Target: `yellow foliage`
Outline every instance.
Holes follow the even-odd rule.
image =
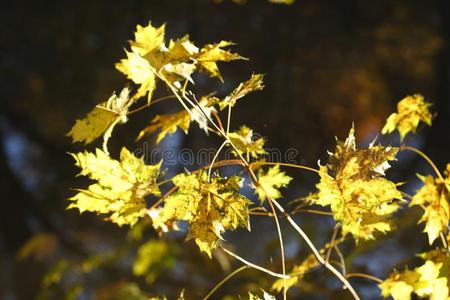
[[[249,93],[262,90],[264,88],[263,79],[263,74],[252,74],[250,79],[242,83],[236,88],[222,101],[219,102],[219,106],[221,110],[229,106],[233,107],[236,103],[236,101],[247,95]]]
[[[424,122],[430,127],[432,123],[432,115],[429,109],[431,104],[425,101],[423,96],[418,94],[414,94],[416,95],[408,96],[401,100],[397,105],[397,112],[390,115],[387,120],[385,125],[382,130],[383,134],[391,133],[396,129],[399,131],[401,140],[410,132],[415,132],[420,121]]]
[[[283,172],[280,171],[279,165],[275,165],[267,170],[267,173],[260,169],[258,173],[258,178],[259,186],[256,187],[256,192],[261,202],[262,202],[268,197],[272,199],[279,199],[282,195],[278,189],[282,187],[286,187],[292,179],[292,178],[288,176]]]
[[[265,144],[264,138],[260,138],[254,139],[253,130],[246,126],[241,126],[238,131],[228,133],[228,136],[230,140],[237,149],[240,154],[245,154],[248,160],[251,157],[256,158],[260,155],[267,153],[264,149],[264,142]]]
[[[330,206],[335,220],[341,222],[343,235],[350,234],[357,240],[361,239],[365,240],[374,239],[374,232],[378,231],[384,233],[392,229],[388,219],[399,207],[396,199],[402,198],[396,184],[383,177],[384,171],[390,167],[388,162],[394,160],[398,150],[397,148],[370,145],[367,149],[357,149],[353,128],[345,142],[338,141],[335,152],[330,157],[328,165],[320,167],[320,181],[317,185],[318,192],[306,198],[313,203],[323,206]]]
[[[117,123],[126,123],[128,110],[133,101],[129,97],[129,88],[124,88],[118,96],[114,93],[107,101],[96,106],[84,119],[78,120],[67,135],[72,138],[73,142],[83,142],[87,144],[92,142],[105,133],[110,126],[113,126]]]
[[[155,226],[160,227],[166,226],[170,227],[172,223],[180,221],[187,221],[189,224],[189,231],[187,239],[194,239],[201,251],[205,252],[211,257],[212,251],[216,246],[218,240],[222,238],[221,234],[227,230],[235,229],[240,226],[249,228],[248,211],[249,200],[238,193],[242,183],[242,178],[235,176],[227,178],[213,177],[209,183],[205,173],[198,174],[180,174],[171,179],[179,190],[167,197],[164,202],[164,206],[160,212],[153,219]]]
[[[164,36],[165,34],[165,24],[158,28],[154,27],[150,23],[144,27],[138,25],[135,34],[135,41],[130,41],[131,51],[126,51],[127,57],[121,60],[115,67],[136,84],[140,85],[137,95],[137,98],[147,95],[149,103],[156,87],[157,77],[179,89],[183,85],[179,82],[186,80],[193,83],[191,75],[196,71],[205,71],[212,77],[221,77],[217,64],[220,61],[229,61],[243,58],[239,55],[224,49],[234,44],[230,42],[222,41],[216,44],[209,44],[200,49],[191,42],[188,35],[174,41],[170,40],[167,47]]]
[[[139,140],[144,136],[152,133],[160,129],[160,131],[157,137],[156,141],[157,145],[167,134],[174,134],[178,127],[186,133],[187,133],[190,125],[191,119],[190,114],[186,111],[182,111],[177,113],[165,115],[158,115],[151,121],[150,125],[141,130],[137,138]]]
[[[429,297],[430,300],[449,300],[450,298],[448,283],[448,279],[450,275],[450,259],[449,254],[442,251],[436,250],[421,255],[422,258],[426,260],[424,264],[416,268],[412,271],[407,269],[402,272],[395,271],[384,281],[379,286],[383,297],[392,296],[394,300],[410,300],[413,293],[420,297]]]
[[[87,190],[79,190],[79,193],[69,199],[72,201],[68,208],[77,208],[81,213],[85,211],[95,212],[98,214],[109,214],[107,219],[119,225],[129,224],[134,225],[138,219],[146,214],[146,209],[145,196],[152,194],[159,196],[160,192],[156,182],[157,177],[159,173],[160,163],[155,165],[146,165],[143,160],[137,158],[124,147],[120,154],[120,161],[115,160],[110,157],[100,149],[96,149],[95,154],[85,151],[84,153],[72,154],[76,161],[76,165],[81,168],[80,175],[86,176],[98,182],[90,185]]]
[[[425,185],[415,193],[410,204],[413,205],[419,205],[424,209],[424,213],[420,221],[426,223],[424,231],[428,234],[429,243],[431,245],[440,233],[445,233],[450,221],[450,174],[446,173],[447,177],[443,181],[439,178],[435,178],[431,175],[425,176],[418,175]],[[446,169],[450,171],[450,164],[448,164]]]

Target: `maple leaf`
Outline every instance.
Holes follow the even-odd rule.
[[[208,44],[203,47],[202,48],[196,57],[196,59],[201,68],[202,68],[212,77],[216,77],[223,81],[219,70],[216,62],[223,61],[225,62],[234,60],[245,59],[238,54],[237,53],[233,53],[228,50],[222,49],[234,45],[232,42],[226,41],[222,41],[215,44]]]
[[[137,138],[137,140],[141,139],[144,136],[152,133],[160,129],[160,131],[157,137],[156,141],[157,145],[161,140],[165,138],[167,134],[172,134],[176,132],[178,127],[186,133],[187,133],[190,125],[191,119],[190,114],[186,111],[182,111],[177,113],[164,115],[156,115],[154,119],[151,121],[150,125],[141,130]]]
[[[419,256],[426,261],[424,264],[412,270],[407,269],[402,272],[395,271],[385,280],[379,286],[383,297],[392,296],[396,300],[410,300],[413,293],[420,297],[429,297],[430,300],[446,300],[450,299],[448,284],[448,280],[450,273],[450,258],[448,253],[443,250],[434,250],[420,255]]]
[[[76,161],[76,165],[81,169],[80,175],[86,176],[98,182],[89,186],[87,190],[79,190],[79,193],[69,199],[73,201],[67,208],[77,208],[81,213],[85,211],[95,212],[98,214],[107,214],[110,221],[115,223],[120,226],[126,224],[133,225],[137,222],[139,218],[145,215],[147,210],[144,197],[151,194],[159,196],[160,192],[156,182],[161,163],[154,165],[146,165],[143,160],[136,157],[125,148],[122,148],[120,155],[120,161],[115,160],[100,149],[96,149],[95,154],[86,151],[82,153],[71,154]]]
[[[287,186],[292,179],[292,178],[288,176],[283,172],[280,171],[279,165],[274,165],[276,166],[270,167],[265,173],[261,168],[258,173],[258,178],[259,186],[254,187],[257,194],[261,202],[262,202],[268,197],[275,200],[280,198],[282,196],[279,190],[279,188]]]
[[[263,147],[265,142],[263,138],[259,138],[255,139],[254,138],[253,130],[246,126],[241,126],[238,131],[232,132],[228,134],[230,140],[237,149],[240,154],[246,154],[248,160],[250,157],[256,158],[260,155],[265,154],[266,152]]]
[[[248,206],[251,202],[239,193],[243,178],[236,176],[227,178],[217,177],[213,177],[209,183],[205,173],[198,174],[179,174],[172,179],[173,183],[177,186],[178,191],[168,196],[164,202],[164,206],[158,215],[153,218],[154,225],[160,228],[162,223],[167,226],[178,221],[187,221],[189,224],[189,231],[186,239],[194,239],[201,251],[206,252],[210,258],[212,251],[216,246],[218,240],[222,238],[222,233],[227,230],[235,229],[241,226],[249,229],[248,216]]]
[[[223,101],[219,101],[218,103],[221,110],[229,106],[233,107],[236,103],[236,101],[247,95],[249,93],[262,90],[264,88],[263,81],[263,74],[252,74],[250,79],[242,83],[229,94]]]
[[[150,21],[149,24],[144,27],[140,25],[136,25],[135,40],[130,42],[132,50],[142,56],[143,56],[150,52],[160,48],[164,44],[165,28],[165,23],[158,28],[152,26]]]
[[[397,148],[370,145],[365,149],[357,149],[354,134],[354,129],[352,128],[345,142],[337,141],[335,153],[331,154],[328,165],[320,167],[320,181],[317,185],[318,192],[307,197],[308,201],[323,206],[330,206],[334,219],[342,223],[342,229],[343,235],[352,234],[355,239],[374,239],[373,232],[378,231],[383,233],[391,230],[391,226],[388,221],[388,217],[398,210],[399,206],[397,200],[402,199],[401,193],[397,189],[397,185],[382,176],[390,166],[388,162],[394,160],[398,150]]]
[[[448,172],[444,173],[448,176],[443,181],[439,178],[435,178],[431,175],[425,176],[417,175],[425,185],[415,193],[410,204],[410,206],[419,205],[424,208],[424,213],[419,222],[424,222],[426,223],[424,231],[428,236],[430,246],[441,233],[445,233],[450,221],[450,175]],[[446,169],[450,171],[450,164],[448,164]]]
[[[84,119],[78,120],[67,135],[71,137],[74,142],[83,142],[87,144],[92,142],[105,133],[111,126],[113,127],[118,123],[123,123],[127,122],[127,115],[129,107],[134,103],[129,97],[129,88],[124,88],[118,96],[114,93],[108,100],[98,105],[90,112],[87,115]],[[110,131],[112,131],[111,127]]]
[[[132,51],[133,52],[126,51],[127,59],[122,59],[115,66],[119,71],[126,75],[128,79],[132,80],[132,81],[140,86],[138,90],[136,98],[142,97],[148,94],[148,103],[150,103],[153,93],[156,88],[156,83],[155,72],[154,68],[150,65],[149,61],[140,55],[136,52]]]
[[[424,122],[430,127],[432,123],[432,115],[429,109],[432,104],[425,101],[423,96],[418,94],[414,94],[416,95],[408,96],[401,100],[397,105],[397,112],[390,115],[386,121],[386,123],[382,130],[382,134],[392,133],[396,128],[400,134],[400,139],[403,140],[406,135],[410,132],[416,133],[415,132],[420,121]]]

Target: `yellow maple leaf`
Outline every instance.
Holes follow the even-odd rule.
[[[386,123],[382,130],[382,134],[392,133],[396,128],[399,132],[401,141],[410,132],[416,133],[415,132],[420,121],[424,122],[430,127],[432,123],[432,115],[429,109],[432,104],[425,101],[423,96],[418,94],[413,95],[405,97],[397,104],[397,112],[390,115],[386,121]]]
[[[383,297],[392,296],[396,300],[410,300],[413,293],[420,297],[429,297],[430,300],[450,300],[448,284],[448,280],[450,273],[450,257],[448,252],[444,250],[433,250],[419,255],[426,262],[413,270],[407,270],[401,272],[395,271],[385,280],[379,285]]]
[[[396,271],[392,273],[389,277],[380,284],[378,285],[381,290],[381,296],[386,297],[392,296],[394,300],[410,300],[412,294],[414,290],[414,286],[419,278],[420,278],[420,274],[418,272],[406,269],[405,271],[401,272]]]
[[[425,185],[415,193],[410,204],[411,205],[419,205],[424,208],[424,213],[419,222],[424,222],[426,223],[424,231],[428,234],[429,243],[431,245],[440,233],[445,233],[450,221],[450,175],[448,174],[444,182],[439,178],[435,178],[431,175],[425,176],[417,175]],[[450,169],[450,164],[446,167]]]
[[[287,186],[292,179],[291,177],[287,176],[284,172],[280,171],[279,165],[274,165],[276,166],[271,167],[265,172],[260,169],[258,173],[258,178],[259,186],[255,187],[255,191],[257,194],[261,202],[262,202],[268,197],[272,199],[278,199],[282,196],[279,190],[279,188]]]
[[[394,160],[398,150],[397,148],[377,146],[372,144],[366,149],[357,149],[353,128],[345,142],[338,141],[335,152],[330,158],[327,166],[320,166],[320,181],[317,185],[318,192],[307,197],[308,201],[323,206],[330,206],[334,219],[342,223],[342,229],[343,235],[352,234],[355,239],[374,239],[373,233],[377,231],[382,233],[392,230],[388,219],[399,207],[398,200],[402,199],[401,193],[397,189],[397,185],[383,177],[385,170],[390,167],[388,162]]]
[[[46,233],[37,233],[32,236],[25,244],[21,246],[17,253],[18,260],[24,260],[30,257],[37,261],[42,261],[51,255],[54,250],[57,243],[57,239],[54,234]]]
[[[121,59],[120,62],[115,65],[118,70],[127,76],[127,78],[131,80],[140,86],[138,90],[136,98],[142,97],[148,94],[148,103],[151,100],[153,93],[156,88],[155,70],[150,64],[148,60],[140,55],[136,52],[132,51],[133,52],[126,51],[127,59]]]
[[[242,178],[235,176],[227,178],[217,177],[213,177],[209,183],[205,173],[197,174],[179,174],[172,179],[173,183],[177,186],[178,191],[167,197],[164,202],[164,206],[158,215],[153,218],[154,225],[160,228],[162,223],[170,228],[172,222],[187,221],[189,224],[189,231],[186,239],[193,239],[199,247],[201,251],[206,252],[210,258],[212,251],[216,246],[218,240],[222,238],[221,234],[225,231],[235,229],[240,226],[249,228],[248,217],[248,206],[251,202],[239,193],[242,182]]]
[[[98,214],[108,214],[107,219],[119,225],[129,224],[134,225],[140,217],[144,216],[147,212],[146,205],[144,198],[151,194],[159,196],[160,192],[156,183],[156,179],[159,173],[160,163],[155,165],[146,165],[143,160],[136,157],[125,148],[122,148],[120,155],[120,161],[115,160],[98,148],[95,153],[85,152],[75,154],[71,154],[76,161],[76,165],[81,169],[80,175],[86,176],[98,182],[89,186],[87,190],[77,190],[80,192],[71,198],[72,203],[67,208],[77,208],[81,213],[85,211],[95,212]]]
[[[186,133],[187,133],[190,125],[191,119],[190,114],[186,111],[182,111],[177,113],[164,115],[158,115],[151,121],[150,125],[141,130],[137,138],[139,140],[144,136],[152,133],[160,129],[160,131],[157,137],[156,141],[157,145],[161,140],[165,138],[167,134],[174,134],[178,127]]]
[[[142,56],[143,56],[150,52],[160,48],[164,44],[165,28],[165,23],[158,28],[152,26],[150,21],[149,24],[144,27],[140,25],[136,25],[135,37],[134,41],[130,41],[131,47],[132,50]]]
[[[123,123],[127,122],[127,114],[129,108],[133,102],[129,97],[129,88],[124,88],[118,96],[114,93],[108,100],[98,105],[90,112],[87,115],[84,119],[77,120],[75,124],[66,135],[72,138],[73,142],[83,142],[87,144],[92,142],[105,133],[111,126],[113,127],[118,123]]]
[[[263,74],[252,74],[250,79],[242,83],[236,88],[222,101],[218,102],[219,106],[221,110],[229,106],[233,107],[236,103],[236,101],[240,99],[249,93],[256,91],[262,90],[264,88],[263,81]]]
[[[223,81],[219,70],[216,62],[223,61],[225,62],[234,60],[245,59],[238,54],[237,53],[233,53],[228,50],[222,49],[234,45],[232,42],[226,41],[222,41],[215,44],[208,44],[203,47],[200,51],[196,57],[196,59],[201,68],[202,68],[212,77],[216,77]]]
[[[251,157],[256,158],[260,155],[267,153],[264,149],[264,142],[265,144],[264,138],[254,138],[253,130],[246,126],[241,126],[238,131],[231,132],[227,135],[240,154],[245,154],[248,160]]]

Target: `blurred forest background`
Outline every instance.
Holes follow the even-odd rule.
[[[405,142],[422,149],[443,169],[450,158],[450,53],[449,48],[450,2],[445,0],[414,1],[298,0],[292,5],[278,5],[261,0],[250,0],[241,5],[228,1],[189,0],[175,1],[130,0],[126,1],[17,1],[2,2],[0,35],[1,104],[0,117],[0,174],[1,178],[0,239],[0,299],[141,299],[141,293],[167,295],[172,299],[185,287],[187,299],[198,299],[240,264],[218,253],[216,260],[210,260],[191,243],[184,243],[182,235],[169,236],[165,245],[171,249],[146,278],[133,275],[132,268],[138,244],[157,237],[151,230],[132,232],[103,221],[98,216],[65,209],[81,179],[74,179],[78,171],[67,153],[80,151],[81,145],[72,145],[66,135],[77,118],[83,117],[92,107],[123,87],[126,79],[113,67],[124,55],[123,50],[138,24],[146,25],[151,20],[155,26],[166,22],[169,38],[178,38],[187,32],[198,45],[224,40],[234,41],[238,45],[233,49],[251,61],[222,64],[221,69],[226,85],[217,80],[199,82],[196,87],[203,93],[216,90],[223,95],[254,72],[266,73],[266,89],[240,102],[233,116],[233,127],[244,123],[268,139],[268,148],[298,148],[297,162],[311,166],[327,159],[327,150],[334,150],[335,136],[344,139],[354,121],[358,140],[366,145],[377,136],[387,116],[394,111],[396,102],[406,95],[419,92],[436,105],[432,108],[437,114],[433,127],[420,130],[416,136],[408,136]],[[427,248],[427,239],[416,224],[419,214],[412,211],[399,217],[398,232],[383,237],[375,243],[361,243],[355,251],[352,242],[343,248],[351,271],[368,273],[384,278],[393,267],[414,266],[414,254]],[[253,233],[240,232],[226,237],[231,246],[241,255],[274,270],[280,270],[278,241],[273,220],[252,219]],[[291,299],[350,299],[348,293],[339,289],[339,283],[323,269],[306,276],[304,282],[290,292]],[[213,298],[242,295],[256,287],[269,288],[273,279],[257,271],[246,270],[222,287]],[[138,114],[115,132],[110,145],[117,151],[123,144],[130,148],[138,148],[133,138],[155,113],[171,109],[172,103]],[[410,181],[404,188],[413,190],[418,187],[415,172],[430,173],[423,161],[415,155],[403,154],[389,175],[397,181]],[[295,217],[318,246],[330,239],[334,223],[330,217],[300,214]],[[201,130],[193,129],[188,137],[176,133],[178,148],[219,147],[217,138],[206,138]],[[300,261],[310,252],[285,223],[288,266]],[[282,202],[306,195],[314,189],[315,176],[289,172],[296,180]],[[380,299],[379,291],[375,283],[362,279],[351,279],[363,299]],[[21,259],[18,250],[31,237],[38,233],[46,246]],[[381,138],[382,143],[399,143],[396,136]],[[154,143],[154,137],[145,142]],[[99,140],[90,149],[101,144]]]

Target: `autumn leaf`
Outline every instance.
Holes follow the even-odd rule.
[[[445,233],[450,221],[450,175],[448,171],[444,174],[448,176],[443,181],[439,178],[435,178],[431,175],[425,176],[417,175],[425,185],[415,193],[410,204],[411,206],[418,205],[424,209],[424,213],[419,222],[425,222],[425,227],[424,232],[427,233],[430,245],[437,239],[440,233]],[[447,165],[447,170],[450,170],[450,164]]]
[[[245,154],[248,160],[251,157],[256,158],[260,155],[265,154],[264,145],[265,142],[263,138],[259,138],[255,139],[254,137],[253,130],[246,126],[241,126],[238,131],[232,132],[228,134],[230,140],[237,149],[240,154]]]
[[[147,26],[144,27],[140,25],[136,26],[135,38],[134,41],[130,41],[131,49],[139,55],[144,56],[150,52],[155,51],[153,50],[158,49],[164,44],[165,28],[165,24],[164,24],[158,28],[152,26],[150,21]]]
[[[250,79],[242,83],[227,96],[224,100],[219,102],[219,106],[221,110],[229,106],[233,107],[236,103],[236,101],[242,98],[248,94],[255,91],[259,91],[264,88],[263,81],[263,74],[252,74]]]
[[[141,56],[137,53],[133,51],[132,52],[126,51],[127,58],[120,60],[120,62],[115,65],[118,70],[127,76],[127,78],[131,80],[136,84],[140,85],[136,97],[139,98],[148,95],[148,103],[150,103],[153,93],[156,88],[156,83],[155,70],[150,64],[148,60]]]
[[[159,173],[160,163],[155,165],[146,165],[143,160],[136,157],[125,148],[122,148],[120,155],[120,161],[115,160],[101,150],[97,148],[95,154],[86,151],[82,153],[72,154],[76,161],[76,165],[81,169],[80,175],[86,176],[98,182],[89,186],[87,190],[79,190],[79,193],[69,199],[73,202],[67,208],[77,208],[81,213],[85,211],[95,212],[98,214],[107,214],[110,221],[115,223],[120,226],[126,224],[133,225],[137,222],[139,218],[145,215],[147,210],[144,198],[148,195],[154,195],[159,196],[160,192],[156,183],[156,179]]]
[[[331,154],[327,165],[320,167],[320,181],[317,185],[318,192],[307,197],[309,202],[323,206],[330,206],[334,219],[342,223],[342,235],[351,234],[356,240],[363,239],[374,239],[374,232],[378,231],[384,233],[392,229],[388,219],[399,207],[398,201],[402,196],[396,184],[383,177],[384,173],[390,166],[388,162],[394,160],[398,150],[397,148],[370,145],[365,149],[357,149],[353,130],[352,128],[345,142],[337,141],[335,153]]]
[[[129,108],[133,102],[129,97],[129,88],[124,88],[118,96],[114,93],[108,100],[96,106],[84,119],[78,120],[67,135],[71,137],[74,142],[84,142],[85,144],[89,144],[105,133],[111,126],[113,127],[118,123],[123,123],[127,122],[127,114]]]
[[[258,181],[259,185],[254,188],[261,202],[263,202],[268,197],[275,200],[280,198],[282,196],[279,190],[279,188],[287,186],[292,179],[291,177],[287,176],[284,172],[280,171],[279,165],[274,165],[276,166],[271,167],[265,172],[261,169],[259,170],[258,175]]]
[[[217,62],[221,61],[226,62],[234,60],[245,59],[238,54],[237,53],[233,53],[228,50],[224,49],[233,45],[233,43],[228,41],[222,41],[215,44],[208,44],[201,48],[199,54],[195,57],[201,69],[205,71],[212,77],[216,77],[223,81],[219,70],[217,64]]]
[[[448,278],[450,278],[450,258],[448,253],[442,250],[435,250],[419,255],[426,262],[413,270],[406,270],[402,272],[395,271],[385,280],[379,286],[383,297],[387,297],[392,296],[394,300],[409,300],[414,293],[420,297],[429,297],[430,300],[446,300],[450,299]]]
[[[227,230],[233,230],[239,227],[249,228],[248,217],[248,206],[251,202],[239,193],[243,179],[237,176],[233,176],[228,178],[216,177],[211,178],[211,182],[208,182],[207,177],[205,173],[197,174],[180,174],[171,179],[179,191],[170,195],[165,199],[163,208],[159,214],[153,218],[154,225],[161,227],[161,223],[167,226],[178,221],[186,221],[190,224],[187,239],[194,239],[201,251],[205,252],[211,257],[212,251],[216,246],[218,240],[222,238],[222,233]]]
[[[179,128],[185,132],[183,133],[187,133],[190,125],[191,119],[190,114],[186,111],[182,111],[177,113],[164,115],[158,115],[151,121],[150,125],[141,130],[137,138],[137,140],[141,139],[144,136],[152,133],[158,130],[160,130],[156,140],[157,144],[167,136],[167,134],[172,134],[176,132],[177,128]]]
[[[429,109],[432,104],[425,101],[423,96],[418,94],[414,94],[416,95],[408,96],[401,100],[397,105],[397,113],[392,113],[388,118],[385,125],[382,130],[382,134],[387,134],[392,132],[397,129],[400,134],[400,139],[403,140],[406,135],[410,132],[416,133],[415,132],[420,121],[424,122],[430,127],[432,123],[432,115]]]

